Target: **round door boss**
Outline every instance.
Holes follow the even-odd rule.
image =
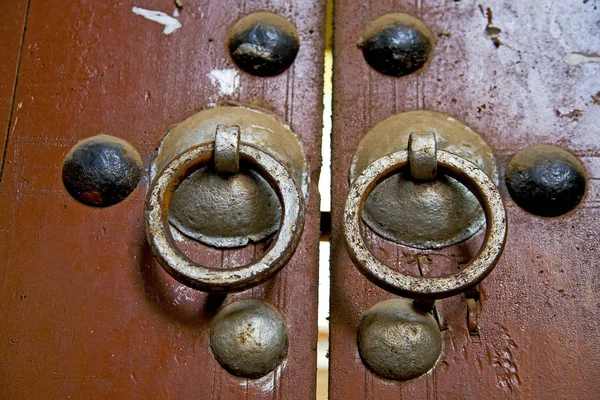
[[[279,229],[270,247],[260,259],[250,264],[225,270],[209,268],[193,261],[178,248],[173,238],[169,221],[169,206],[174,192],[183,180],[201,167],[205,166],[213,159],[215,151],[215,142],[193,146],[176,157],[158,173],[150,187],[146,201],[145,213],[146,235],[153,252],[164,269],[180,282],[195,289],[215,293],[223,293],[241,291],[260,284],[274,276],[291,258],[300,240],[304,224],[304,205],[301,192],[287,168],[273,156],[255,146],[239,141],[238,153],[240,161],[246,162],[263,177],[274,190],[281,203],[282,215]]]
[[[409,150],[398,151],[377,159],[364,169],[352,184],[345,206],[344,217],[344,233],[350,255],[357,268],[371,281],[386,290],[400,296],[422,300],[432,300],[452,296],[478,284],[492,271],[502,252],[505,242],[507,229],[505,208],[497,188],[489,177],[474,164],[452,153],[441,150],[434,151],[429,157],[435,157],[438,171],[456,178],[474,194],[483,208],[487,227],[484,243],[477,254],[464,269],[453,275],[441,277],[415,277],[406,275],[392,269],[375,258],[364,241],[361,216],[365,201],[374,188],[384,179],[408,167],[411,159],[419,159],[412,154],[409,145]]]

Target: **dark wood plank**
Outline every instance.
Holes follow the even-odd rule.
[[[332,247],[330,341],[330,399],[454,399],[561,398],[596,399],[600,390],[598,345],[600,338],[598,295],[600,289],[597,233],[600,228],[598,214],[600,165],[598,161],[600,143],[597,132],[600,121],[600,107],[592,97],[598,93],[599,64],[590,63],[576,67],[565,64],[562,57],[571,52],[593,55],[600,49],[597,3],[590,1],[561,1],[516,2],[493,0],[482,4],[472,1],[367,1],[339,0],[335,2],[333,161]],[[436,302],[445,327],[445,347],[442,359],[431,374],[402,384],[380,379],[364,367],[356,349],[356,331],[363,313],[378,301],[392,297],[363,278],[348,257],[342,235],[341,218],[348,187],[348,167],[361,138],[379,122],[396,113],[417,109],[439,110],[467,123],[487,140],[495,152],[502,177],[500,189],[509,211],[509,236],[505,252],[495,271],[481,284],[482,300],[477,322],[479,335],[469,335],[466,324],[466,300],[460,296]],[[502,181],[506,165],[514,152],[537,143],[553,143],[571,151],[583,162],[589,178],[587,195],[576,213],[553,219],[544,219],[525,213],[512,202]],[[356,44],[365,26],[374,18],[390,12],[404,12],[420,17],[433,30],[437,41],[432,60],[422,71],[402,78],[388,78],[370,69]],[[388,262],[411,261],[424,253],[397,246],[370,235],[371,247],[388,256]],[[477,238],[434,254],[448,268],[468,260],[477,248]],[[492,10],[493,24],[501,29],[499,48],[483,34],[487,24],[487,6]]]
[[[322,103],[324,4],[320,1],[185,1],[180,18],[183,27],[167,37],[162,26],[131,13],[133,2],[63,2],[32,0],[16,100],[22,106],[14,111],[0,196],[0,255],[0,397],[10,399],[116,398],[139,399],[231,399],[244,398],[307,399],[315,397],[319,204],[317,185],[320,163],[320,138]],[[259,298],[276,305],[288,322],[290,345],[287,360],[273,372],[260,380],[239,379],[223,371],[212,355],[208,341],[208,325],[218,306],[205,295],[182,286],[167,275],[152,258],[144,235],[142,207],[148,183],[147,174],[128,200],[107,209],[93,209],[77,203],[64,191],[60,175],[64,156],[76,141],[102,132],[126,139],[141,152],[147,170],[166,128],[192,114],[207,103],[226,99],[259,104],[282,116],[303,141],[308,160],[311,181],[304,237],[293,259],[276,278],[255,289],[227,297],[226,302],[241,298]],[[293,67],[278,77],[258,78],[239,72],[240,90],[224,96],[208,77],[214,69],[235,69],[226,52],[226,29],[240,17],[257,10],[275,12],[296,23],[302,46]],[[224,267],[248,262],[262,251],[252,246],[237,252],[192,248],[197,258],[211,265]],[[134,5],[171,14],[175,6],[172,0],[150,0]]]

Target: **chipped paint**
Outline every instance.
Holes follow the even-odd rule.
[[[158,23],[164,25],[163,33],[167,36],[183,26],[177,19],[170,16],[163,12],[159,11],[149,10],[133,6],[132,11],[134,14],[142,16],[147,19]]]
[[[596,56],[586,56],[582,54],[576,53],[568,53],[563,58],[564,62],[572,66],[579,66],[588,63],[600,63],[600,57]]]
[[[232,95],[238,91],[241,87],[240,81],[240,77],[238,71],[234,69],[214,69],[206,76],[208,76],[212,84],[219,89],[219,95]]]

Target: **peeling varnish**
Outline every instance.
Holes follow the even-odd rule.
[[[240,77],[238,71],[234,69],[214,69],[206,76],[208,76],[212,84],[219,89],[219,95],[232,95],[240,89]]]
[[[158,23],[164,25],[163,34],[168,35],[174,32],[183,26],[176,18],[170,16],[163,12],[159,11],[149,10],[133,6],[132,11],[134,14],[142,16],[147,19]]]
[[[555,112],[557,117],[564,117],[569,118],[575,121],[578,121],[583,115],[583,110],[579,109],[575,109],[568,111],[564,111],[557,109]]]
[[[484,31],[484,37],[492,41],[497,48],[503,44],[499,38],[500,33],[502,33],[501,29],[493,24],[493,14],[491,8],[488,7],[485,11],[482,5],[479,5],[480,10],[483,15],[487,17],[488,22]]]
[[[564,62],[571,66],[579,66],[588,63],[600,63],[600,56],[588,56],[578,53],[567,53],[563,58]]]

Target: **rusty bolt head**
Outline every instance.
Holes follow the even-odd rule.
[[[225,306],[215,317],[211,325],[210,338],[211,348],[215,357],[222,367],[234,375],[247,378],[257,378],[265,375],[277,367],[286,356],[288,344],[287,328],[283,317],[273,306],[258,300],[243,300]]]
[[[558,147],[551,145],[535,145],[519,151],[511,160],[506,171],[506,183],[512,199],[524,210],[533,214],[548,217],[554,217],[562,215],[574,209],[580,202],[585,192],[586,184],[585,172],[579,161],[570,153]]]
[[[298,52],[300,45],[298,34],[294,25],[279,15],[265,12],[261,12],[246,16],[234,24],[229,33],[228,47],[232,58],[238,67],[250,74],[266,77],[278,75],[287,69],[293,62]]]
[[[434,46],[434,38],[432,33],[422,21],[412,16],[402,13],[386,14],[372,22],[365,30],[359,44],[362,49],[365,60],[374,69],[383,74],[396,77],[405,76],[420,69],[427,61]]]
[[[123,140],[109,135],[98,135],[78,142],[65,157],[62,173],[63,182],[66,189],[75,199],[84,204],[99,207],[105,207],[121,202],[135,189],[140,179],[143,166],[140,155],[130,144]]]
[[[360,325],[358,335],[358,346],[360,355],[363,361],[369,368],[382,377],[395,380],[406,380],[415,378],[427,372],[434,367],[442,352],[442,336],[437,323],[432,315],[414,306],[412,302],[404,299],[391,299],[377,304],[366,313]]]

